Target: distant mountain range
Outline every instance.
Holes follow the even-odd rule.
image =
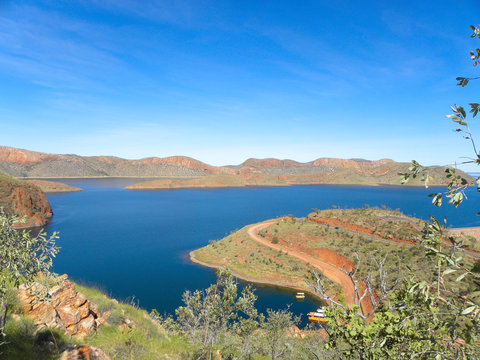
[[[363,170],[372,169],[385,164],[396,162],[387,159],[372,161],[357,159],[346,160],[329,158],[322,158],[306,163],[302,163],[291,160],[265,159],[249,159],[239,165],[215,167],[185,156],[175,156],[162,158],[152,157],[136,160],[128,160],[111,156],[82,156],[71,154],[64,154],[60,155],[37,152],[9,147],[0,146],[0,172],[16,177],[79,177],[102,176],[137,176],[144,177],[148,176],[171,177],[195,177],[216,174],[228,174],[232,175],[239,174],[260,173],[280,175],[295,174],[313,174],[331,172],[337,169],[354,169]]]
[[[361,159],[348,159],[322,158],[304,163],[291,160],[267,159],[249,159],[238,165],[231,165],[216,167],[185,156],[175,156],[162,158],[152,157],[136,160],[129,160],[111,156],[82,156],[71,154],[50,154],[0,146],[0,172],[15,177],[33,178],[86,177],[148,177],[171,178],[187,178],[187,180],[174,183],[161,183],[161,188],[176,187],[206,187],[219,185],[230,186],[309,184],[318,183],[349,184],[399,184],[400,180],[398,173],[406,170],[409,164],[386,159],[372,161]],[[430,174],[439,180],[434,183],[444,184],[444,167],[431,167]],[[199,178],[204,179],[189,181],[188,178]],[[462,173],[463,176],[471,180],[469,175]],[[412,183],[419,184],[419,180]]]

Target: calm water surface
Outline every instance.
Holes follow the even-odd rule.
[[[474,189],[468,189],[469,200],[458,209],[448,206],[438,209],[434,208],[427,197],[434,189],[386,186],[378,187],[324,185],[314,186],[264,187],[217,189],[186,189],[159,191],[127,191],[122,188],[141,179],[55,179],[68,184],[82,188],[83,192],[47,195],[55,215],[47,228],[48,232],[59,231],[61,250],[54,263],[54,272],[67,273],[74,280],[99,287],[112,296],[121,299],[135,297],[143,308],[150,309],[155,308],[162,313],[173,313],[175,308],[181,305],[181,295],[187,289],[200,289],[208,287],[215,279],[215,271],[191,263],[188,259],[189,251],[207,245],[209,240],[222,238],[234,230],[249,224],[287,214],[303,217],[313,208],[324,209],[334,206],[345,207],[379,206],[384,205],[392,209],[399,209],[407,214],[426,219],[431,214],[437,216],[448,215],[448,222],[454,226],[480,226],[480,219],[475,215],[480,209],[480,203]],[[310,298],[300,303],[294,300],[294,292],[269,286],[256,286],[258,308],[263,311],[269,308],[279,309],[291,305],[291,310],[298,314],[304,314],[317,306]]]

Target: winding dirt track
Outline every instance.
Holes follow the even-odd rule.
[[[295,251],[277,244],[274,244],[258,235],[258,232],[277,222],[277,220],[271,220],[251,226],[247,231],[248,235],[255,241],[261,244],[276,250],[288,251],[288,255],[293,257],[307,264],[307,263],[321,271],[326,277],[342,286],[345,297],[346,304],[349,305],[354,303],[354,288],[348,276],[344,272],[333,265],[311,256],[307,254]]]

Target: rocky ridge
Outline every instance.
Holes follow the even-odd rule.
[[[349,159],[319,158],[310,162],[302,163],[292,160],[282,160],[274,158],[262,159],[251,158],[240,164],[216,167],[185,156],[173,156],[164,158],[152,157],[136,160],[128,160],[111,156],[96,156],[84,157],[76,155],[62,155],[48,154],[0,146],[0,171],[15,177],[141,177],[162,178],[154,183],[150,182],[128,188],[149,189],[160,189],[190,187],[270,186],[281,186],[297,184],[343,184],[372,185],[389,184],[400,185],[400,177],[398,173],[407,171],[409,164],[397,162],[390,159],[384,159],[373,161],[362,159]],[[445,185],[445,167],[429,167],[430,175],[434,177],[433,185]],[[420,179],[413,179],[408,185],[422,185]],[[471,182],[473,178],[458,170],[459,174]]]
[[[67,279],[67,275],[62,275],[59,279],[59,283],[50,289],[37,281],[29,286],[24,285],[20,285],[18,292],[18,297],[24,313],[32,318],[38,327],[47,326],[61,329],[71,336],[82,339],[96,331],[99,326],[106,323],[107,314],[100,314],[97,305],[91,302],[81,293],[77,292],[73,283]]]
[[[348,160],[329,158],[321,158],[305,163],[301,163],[293,160],[265,159],[259,159],[251,158],[238,165],[231,165],[216,167],[185,156],[173,156],[164,158],[152,157],[136,160],[129,160],[111,156],[95,156],[85,157],[71,154],[67,155],[48,154],[9,147],[0,146],[0,172],[16,177],[82,177],[99,176],[138,177],[198,177],[221,174],[234,175],[245,175],[258,173],[273,175],[322,174],[334,172],[340,169],[346,169],[363,170],[376,168],[389,163],[396,164],[393,160],[384,159],[376,161],[353,159]]]
[[[98,156],[84,157],[76,155],[63,155],[49,154],[8,147],[0,146],[0,172],[15,177],[137,177],[153,177],[158,176],[165,177],[195,177],[220,173],[235,173],[232,169],[212,166],[191,158],[183,156],[175,156],[163,158],[151,157],[138,160],[130,160],[109,156]]]

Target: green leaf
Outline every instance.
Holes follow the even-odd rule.
[[[477,307],[478,306],[475,305],[471,306],[465,309],[461,312],[462,315],[466,315],[469,314],[474,311]]]
[[[443,273],[443,275],[446,275],[457,271],[457,269],[447,268],[449,269],[446,269]]]

